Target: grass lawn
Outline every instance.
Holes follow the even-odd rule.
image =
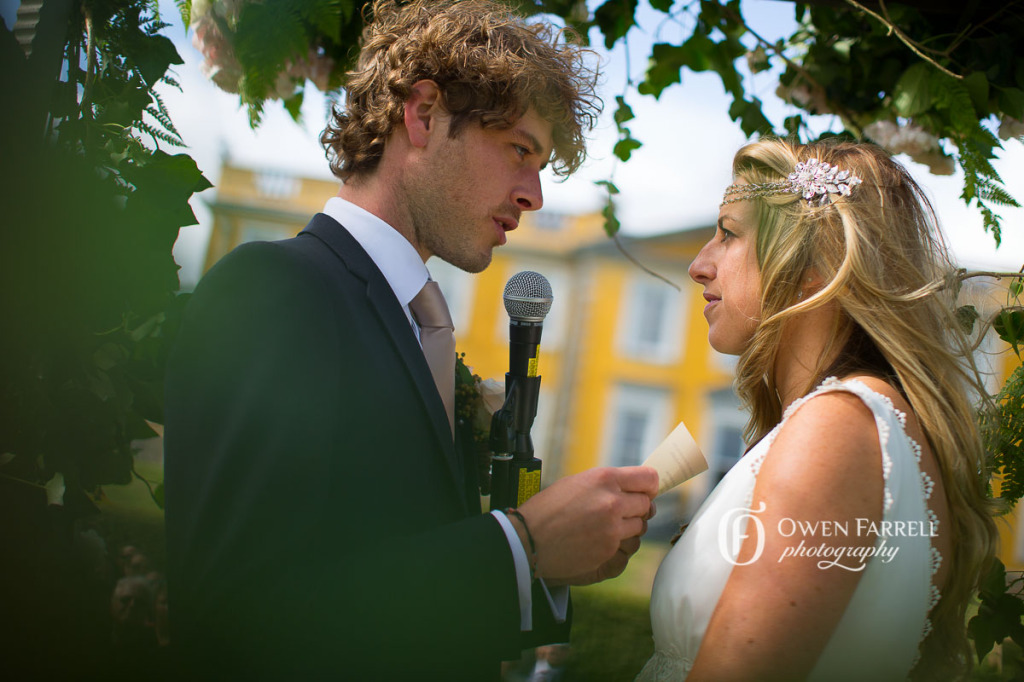
[[[654,576],[668,548],[666,543],[645,541],[623,574],[617,578],[597,585],[573,589],[574,623],[571,637],[573,678],[590,682],[619,682],[632,680],[653,651],[649,613],[649,598]]]

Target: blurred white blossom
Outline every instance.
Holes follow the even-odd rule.
[[[888,120],[881,120],[870,124],[863,129],[867,137],[894,154],[907,154],[916,162],[926,165],[934,175],[951,175],[955,169],[954,159],[943,152],[938,138],[925,130],[919,125],[912,122],[904,125]]]
[[[1024,136],[1024,122],[1003,114],[1001,119],[998,134],[1001,140],[1005,140]]]
[[[224,91],[235,94],[239,93],[239,84],[244,74],[234,52],[231,32],[235,29],[243,4],[254,0],[195,0],[191,7],[191,27],[193,31],[193,44],[204,57],[200,68],[202,73]],[[298,56],[287,64],[286,68],[279,74],[272,90],[266,96],[284,100],[292,97],[308,79],[321,91],[327,91],[335,63],[321,48],[311,47],[305,55]]]

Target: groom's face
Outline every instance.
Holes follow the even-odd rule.
[[[552,154],[552,126],[531,108],[509,128],[485,128],[474,122],[469,123],[453,138],[447,135],[447,120],[441,123],[445,128],[430,151],[425,169],[407,189],[415,237],[422,251],[439,258],[469,272],[480,272],[490,264],[493,249],[506,243],[506,233],[517,228],[522,212],[540,209],[543,200],[539,174]]]

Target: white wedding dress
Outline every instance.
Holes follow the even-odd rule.
[[[696,657],[715,606],[722,593],[738,553],[738,542],[731,548],[720,542],[719,525],[751,506],[756,477],[773,440],[790,415],[808,401],[825,392],[846,391],[858,396],[873,412],[881,446],[884,481],[883,521],[905,520],[938,529],[938,518],[927,505],[934,485],[929,476],[920,470],[921,448],[904,431],[906,416],[894,407],[890,400],[858,381],[829,379],[788,408],[781,422],[730,470],[701,506],[688,527],[661,564],[653,586],[651,612],[655,652],[636,678],[637,682],[678,682],[686,678]],[[928,613],[940,597],[932,579],[943,559],[928,537],[902,537],[878,538],[875,549],[883,542],[900,547],[888,564],[877,557],[870,558],[845,612],[808,679],[825,681],[905,679],[917,660],[919,644],[931,629]],[[844,570],[837,566],[822,570]]]

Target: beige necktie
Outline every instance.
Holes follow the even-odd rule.
[[[409,308],[420,330],[420,339],[424,354],[447,413],[450,427],[454,435],[454,405],[455,349],[454,326],[446,303],[439,286],[435,281],[429,280],[410,303]]]

